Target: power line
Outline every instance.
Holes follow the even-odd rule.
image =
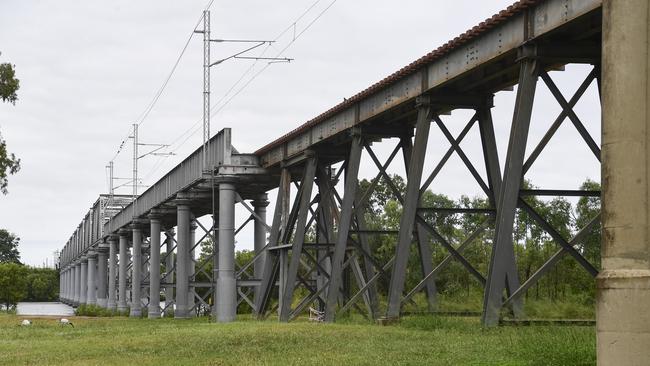
[[[189,35],[186,42],[183,47],[179,55],[173,65],[173,67],[161,86],[156,93],[153,99],[145,109],[138,119],[139,122],[137,122],[139,125],[143,123],[157,102],[172,77],[178,66],[194,35],[194,32],[201,23],[203,19],[204,15],[202,13]],[[210,8],[214,0],[211,0],[205,7],[206,10]]]
[[[283,48],[277,53],[275,57],[279,57],[291,46],[327,12],[338,0],[333,0],[313,19],[302,30],[296,34],[296,24],[310,12],[310,11],[323,0],[316,0],[297,18],[287,27],[280,32],[272,41],[276,41],[288,32],[293,29],[294,33],[292,40]],[[219,105],[244,79],[255,67],[260,60],[256,60],[238,79],[214,105],[210,110],[212,117],[221,111],[236,97],[242,92],[262,73],[274,62],[267,62],[265,66],[256,73],[240,88],[220,106]],[[171,151],[175,152],[181,147],[193,136],[201,130],[200,125],[202,119],[200,119],[192,125],[183,133],[176,138],[170,145],[170,147],[185,137],[181,143]],[[148,178],[162,166],[163,160],[162,157],[144,177]],[[271,48],[270,44],[258,55],[261,57]]]
[[[325,12],[331,8],[338,0],[334,0],[326,7],[304,28],[296,35],[294,35],[293,39],[281,50],[273,57],[278,57],[282,56],[285,51],[291,46],[319,19],[323,16]],[[211,115],[214,116],[222,110],[238,95],[254,80],[272,64],[272,62],[268,62],[267,64],[250,79],[231,97]],[[216,104],[212,109],[214,110],[218,104]],[[286,32],[289,28],[283,32]]]

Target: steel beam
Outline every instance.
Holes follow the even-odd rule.
[[[327,291],[327,299],[325,307],[325,315],[324,320],[327,322],[334,322],[336,313],[336,307],[339,297],[343,274],[343,262],[348,242],[349,232],[352,223],[353,207],[358,186],[358,174],[363,144],[363,137],[358,133],[353,136],[350,148],[350,154],[347,160],[346,165],[345,187],[338,228],[334,250],[331,261],[332,266],[329,284]]]
[[[280,184],[278,191],[269,240],[266,250],[276,247],[280,242],[280,237],[284,221],[283,217],[288,210],[286,207],[289,199],[291,179],[289,169],[284,167],[281,171]],[[266,310],[270,304],[272,290],[273,290],[278,273],[279,265],[279,260],[278,255],[268,255],[264,265],[264,270],[259,289],[260,296],[256,298],[255,305],[256,316],[259,320],[264,317]]]
[[[515,261],[513,243],[513,226],[522,178],[524,158],[538,75],[538,63],[532,59],[522,59],[520,69],[519,82],[503,178],[497,205],[495,237],[484,295],[483,313],[482,320],[484,325],[493,326],[498,324],[500,310],[503,303],[503,290],[510,294],[520,286]],[[515,316],[521,316],[523,310],[520,303],[514,302],[512,306]]]
[[[298,214],[295,225],[296,229],[293,239],[292,251],[292,255],[289,261],[286,280],[284,282],[285,286],[285,290],[282,295],[280,310],[280,321],[285,322],[289,321],[291,307],[300,261],[305,234],[307,219],[313,184],[315,179],[316,166],[317,162],[315,157],[311,157],[305,164],[303,179],[302,179],[300,192],[300,204],[298,210]]]
[[[418,114],[414,146],[409,163],[406,192],[402,215],[400,219],[400,230],[396,247],[396,256],[389,287],[388,300],[387,318],[397,318],[400,314],[402,292],[403,292],[410,245],[411,245],[416,214],[420,199],[420,187],[424,161],[432,116],[432,111],[427,97],[418,97]]]
[[[421,274],[424,279],[433,270],[432,255],[432,250],[429,241],[428,233],[424,229],[422,224],[415,222],[416,234],[416,240],[418,247],[418,251],[420,263]],[[435,277],[431,276],[425,281],[424,289],[427,300],[428,310],[431,312],[435,311],[437,304],[437,290],[435,282]],[[407,178],[413,147],[412,140],[410,136],[401,137],[401,142]],[[420,188],[417,193],[421,196],[422,191]]]

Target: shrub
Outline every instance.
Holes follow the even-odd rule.
[[[81,304],[75,311],[75,315],[79,316],[100,317],[126,316],[130,313],[127,311],[122,312],[115,310],[111,310],[95,305],[91,305]]]

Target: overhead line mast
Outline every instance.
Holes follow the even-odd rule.
[[[210,39],[210,10],[203,10],[203,30],[195,30],[194,32],[203,34],[204,57],[203,58],[203,133],[202,156],[202,167],[205,171],[208,167],[208,158],[210,154],[208,142],[210,138],[210,67],[220,64],[225,61],[231,59],[265,60],[285,62],[289,62],[293,60],[289,58],[267,57],[253,57],[239,56],[265,44],[270,44],[275,41],[257,40],[231,39]],[[225,42],[234,43],[257,43],[257,44],[228,57],[212,62],[210,55],[210,42],[216,42],[221,43]]]

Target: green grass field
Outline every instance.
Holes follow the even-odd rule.
[[[432,316],[405,316],[399,325],[381,326],[349,319],[337,324],[316,324],[301,320],[286,324],[270,321],[258,322],[244,316],[239,321],[228,324],[215,324],[204,318],[183,321],[168,319],[87,318],[72,317],[75,328],[59,326],[56,319],[30,318],[34,325],[27,327],[18,326],[24,317],[0,314],[0,365],[42,365],[55,364],[78,365],[376,365],[584,365],[595,364],[595,331],[594,327],[566,326],[542,326],[482,328],[478,319]]]

